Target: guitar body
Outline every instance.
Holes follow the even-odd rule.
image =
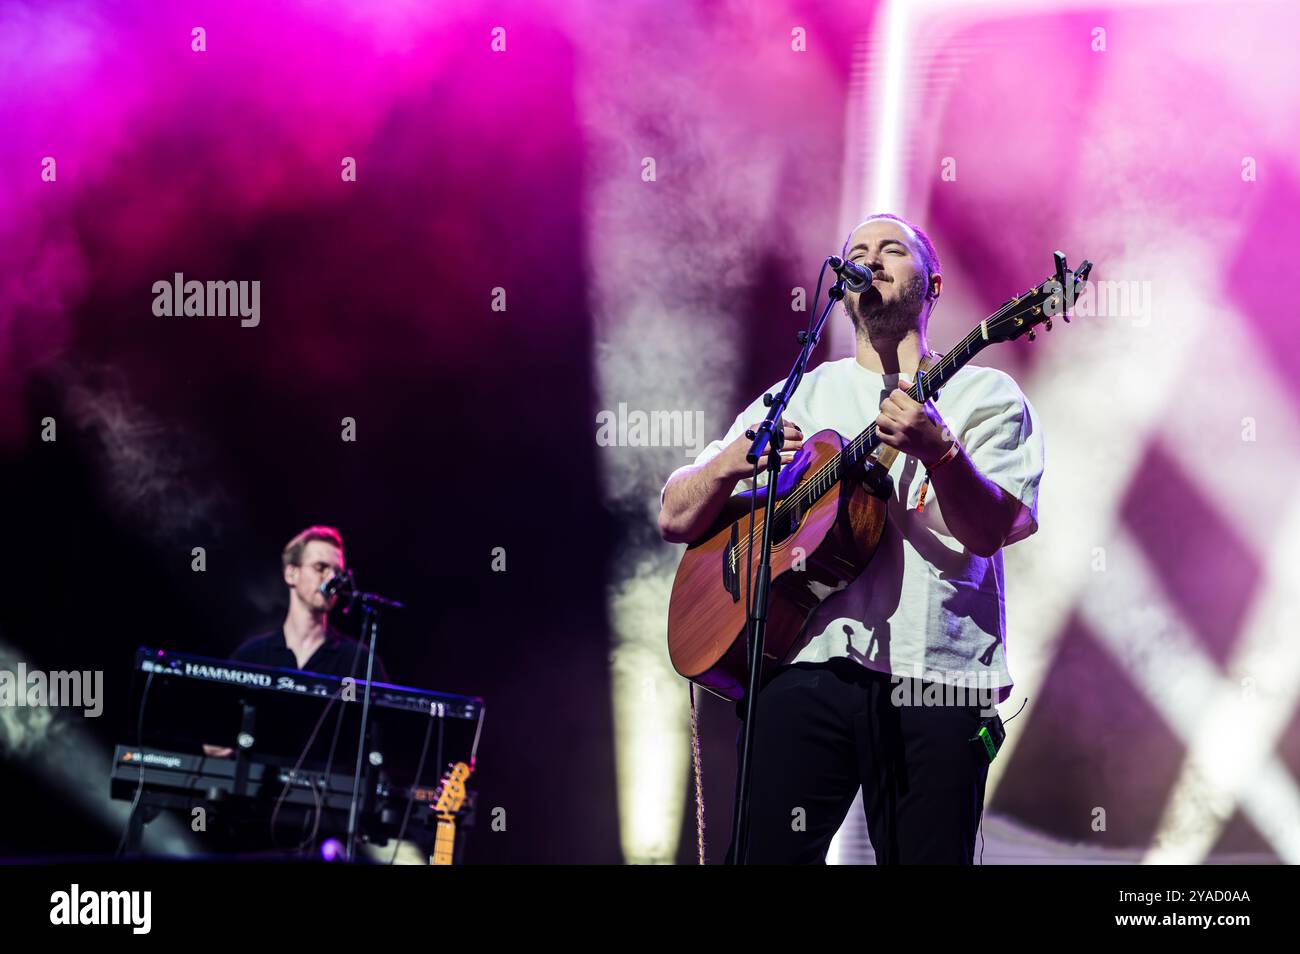
[[[761,553],[766,487],[732,496],[712,528],[686,550],[674,580],[668,615],[669,654],[677,673],[726,698],[736,700],[744,696],[747,684],[746,638],[747,568],[744,551],[747,544],[751,498],[757,498],[752,550]],[[792,513],[773,528],[772,588],[765,639],[763,677],[766,681],[794,645],[810,613],[833,591],[845,587],[862,573],[878,546],[885,525],[888,484],[875,484],[879,497],[868,489],[865,470],[860,470],[856,479],[841,479],[801,513]],[[778,480],[778,499],[783,499],[842,452],[846,439],[829,428],[811,435]],[[871,476],[878,481],[884,474],[879,465]],[[757,555],[752,568],[757,576]]]

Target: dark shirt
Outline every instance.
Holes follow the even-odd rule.
[[[367,650],[360,643],[332,629],[327,628],[325,640],[303,666],[299,666],[293,652],[288,648],[282,628],[247,640],[230,655],[230,660],[318,673],[340,677],[366,678]],[[380,657],[376,654],[374,665],[374,682],[389,682],[386,670]]]

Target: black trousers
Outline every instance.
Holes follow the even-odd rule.
[[[780,670],[759,693],[751,792],[748,864],[824,863],[831,840],[843,822],[861,785],[869,835],[879,864],[972,864],[989,762],[971,739],[979,732],[981,706],[896,705],[891,697],[899,681],[843,658],[822,663],[799,663]],[[916,700],[924,683],[911,681]]]

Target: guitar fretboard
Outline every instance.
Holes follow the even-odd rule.
[[[803,482],[797,490],[778,503],[775,508],[778,519],[794,508],[801,514],[839,482],[846,473],[852,473],[880,443],[874,422],[844,446],[839,453]],[[932,397],[967,363],[988,344],[983,323],[971,331],[961,342],[949,351],[927,372],[918,371],[915,380],[907,393],[915,400],[922,402]]]

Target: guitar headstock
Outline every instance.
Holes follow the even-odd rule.
[[[1034,340],[1037,326],[1042,325],[1050,332],[1054,318],[1061,317],[1066,323],[1070,321],[1070,311],[1092,268],[1092,263],[1085,259],[1077,271],[1067,268],[1065,254],[1057,250],[1054,254],[1056,272],[1025,293],[1004,303],[997,312],[983,323],[984,338],[989,341],[1012,341],[1027,333],[1030,340]]]
[[[432,807],[440,814],[454,814],[462,808],[466,795],[465,782],[473,771],[465,762],[451,763],[443,776]]]

